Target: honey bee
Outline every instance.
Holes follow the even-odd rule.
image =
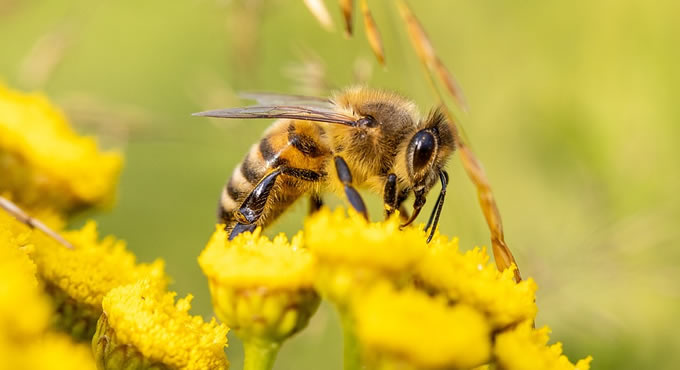
[[[218,222],[223,223],[231,238],[245,231],[252,231],[258,226],[266,227],[270,224],[298,199],[306,195],[311,199],[310,211],[318,210],[322,205],[321,194],[331,192],[345,196],[354,209],[368,218],[366,206],[357,188],[366,188],[383,196],[386,218],[399,209],[406,226],[414,221],[425,204],[427,194],[439,180],[442,187],[425,230],[431,230],[428,238],[430,242],[438,223],[448,185],[448,174],[443,168],[456,147],[454,127],[447,121],[440,108],[433,109],[427,117],[421,117],[412,101],[392,92],[362,87],[352,87],[327,98],[272,94],[243,94],[244,98],[256,100],[258,105],[202,112],[193,114],[199,116],[239,119],[278,119],[265,131],[261,140],[252,146],[241,163],[237,166],[222,191],[218,206]],[[412,192],[414,194],[413,213],[409,218],[402,204]]]

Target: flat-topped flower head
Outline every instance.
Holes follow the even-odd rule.
[[[37,265],[38,275],[44,283],[46,289],[52,298],[56,307],[54,323],[57,327],[70,333],[77,339],[89,341],[94,333],[97,321],[102,311],[101,306],[103,297],[113,288],[135,282],[141,279],[157,280],[161,285],[167,282],[163,267],[163,261],[158,260],[150,264],[137,264],[135,256],[125,249],[125,243],[110,236],[99,239],[95,222],[90,221],[81,230],[63,232],[64,237],[73,244],[74,250],[68,249],[42,233],[32,232],[29,242],[35,247],[31,256]]]
[[[302,247],[302,235],[298,234],[289,242],[285,235],[281,234],[272,239],[261,235],[259,228],[252,233],[243,233],[230,241],[222,225],[218,225],[206,247],[199,257],[199,263],[209,282],[214,309],[219,319],[229,325],[244,342],[246,347],[255,346],[272,349],[272,361],[278,347],[286,339],[304,328],[319,305],[320,298],[313,288],[315,273],[314,259],[306,249]]]
[[[227,234],[222,227],[218,226],[199,258],[199,263],[204,273],[211,281],[237,288],[265,287],[269,289],[290,289],[312,288],[314,279],[314,261],[310,253],[302,247],[302,234],[296,234],[289,243],[284,234],[280,234],[271,240],[265,236],[261,236],[259,229],[252,233],[248,233],[241,237],[228,241]]]
[[[334,211],[324,208],[306,220],[304,229],[306,245],[319,260],[340,264],[362,265],[385,271],[403,271],[413,266],[425,254],[426,248],[424,233],[419,229],[410,227],[400,230],[400,222],[398,217],[393,217],[383,222],[369,222],[356,212],[351,209],[346,214],[344,209],[339,208]]]
[[[10,192],[14,201],[28,208],[47,207],[68,213],[92,206],[108,203],[113,198],[123,158],[116,152],[100,152],[93,138],[79,136],[72,130],[63,114],[43,96],[39,94],[27,94],[11,90],[0,84],[0,174],[0,193]]]
[[[412,288],[396,291],[388,285],[380,285],[369,291],[360,299],[355,300],[352,307],[356,321],[356,333],[362,348],[362,357],[368,368],[383,369],[428,369],[469,368],[489,362],[491,350],[491,328],[484,314],[465,304],[449,306],[445,300],[431,297],[424,293]]]
[[[573,365],[562,352],[562,346],[559,342],[552,345],[548,345],[550,329],[546,327],[539,329],[533,329],[530,322],[525,322],[512,329],[501,333],[496,336],[496,342],[494,350],[494,355],[497,363],[503,370],[588,370],[593,357],[589,356]]]
[[[159,285],[147,280],[142,280],[136,283],[112,289],[106,296],[102,303],[104,312],[98,323],[97,332],[92,341],[93,350],[100,369],[118,369],[138,363],[137,369],[165,368],[170,369],[225,369],[229,366],[224,350],[226,346],[228,329],[225,325],[216,323],[214,319],[207,324],[200,316],[189,315],[191,296],[178,300],[175,304],[175,293],[165,292]]]
[[[419,228],[410,227],[400,230],[400,222],[397,216],[382,222],[369,222],[351,209],[347,215],[343,209],[337,209],[333,212],[324,208],[307,219],[305,223],[305,244],[318,260],[317,287],[324,295],[336,304],[342,306],[348,304],[353,295],[358,294],[361,289],[371,286],[373,282],[386,278],[398,285],[402,284],[410,278],[415,267],[427,251],[426,236]]]
[[[537,286],[532,279],[523,280],[519,284],[514,282],[512,268],[499,272],[494,264],[489,263],[489,258],[484,249],[477,248],[463,253],[459,252],[457,238],[449,241],[444,236],[438,236],[432,242],[425,257],[419,265],[416,279],[419,285],[431,292],[444,294],[450,301],[465,303],[487,314],[494,329],[499,329],[524,320],[531,320],[536,316],[535,293]]]

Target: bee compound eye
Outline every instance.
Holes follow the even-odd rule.
[[[429,163],[436,147],[436,142],[434,137],[429,131],[421,131],[416,134],[412,140],[413,152],[412,164],[414,169],[417,170],[421,169]]]

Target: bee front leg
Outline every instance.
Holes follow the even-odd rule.
[[[397,208],[397,176],[393,173],[388,175],[385,184],[383,197],[385,212],[385,218],[389,218],[394,212]]]
[[[367,209],[361,196],[358,192],[352,185],[352,175],[346,162],[341,156],[335,156],[334,160],[338,177],[343,184],[345,193],[350,203],[355,210],[363,215],[367,220],[368,218]]]
[[[410,218],[409,212],[405,205],[403,204],[406,199],[407,199],[410,192],[410,188],[404,188],[398,196],[397,198],[396,207],[399,211],[400,218],[405,222],[406,221]]]

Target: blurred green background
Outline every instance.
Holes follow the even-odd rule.
[[[673,1],[446,1],[410,2],[448,66],[464,88],[471,110],[465,118],[465,129],[488,174],[503,216],[507,239],[525,276],[539,282],[537,326],[551,325],[554,340],[563,341],[566,354],[574,361],[592,353],[596,369],[678,368],[680,340],[676,330],[680,311],[679,187],[680,91],[680,3]],[[268,121],[221,122],[189,116],[194,111],[242,104],[233,93],[244,89],[317,94],[358,82],[397,90],[415,99],[426,112],[434,101],[392,1],[370,1],[385,42],[387,69],[377,65],[363,36],[361,19],[355,19],[356,38],[344,39],[336,2],[327,1],[335,21],[335,32],[324,31],[301,1],[154,1],[0,0],[0,78],[14,88],[45,91],[69,116],[79,131],[98,135],[105,147],[122,149],[127,157],[116,207],[96,216],[103,232],[123,237],[142,262],[162,257],[175,281],[171,289],[195,295],[193,312],[211,316],[209,291],[195,260],[213,229],[217,196],[233,167],[267,126]],[[341,340],[335,313],[324,305],[307,329],[284,345],[275,369],[341,369]],[[488,244],[488,233],[472,187],[456,157],[449,165],[453,180],[442,218],[442,232],[460,236],[463,248]],[[292,233],[300,228],[307,207],[301,203],[268,231]],[[231,333],[228,355],[235,369],[241,368],[241,346]],[[368,196],[375,220],[381,213],[378,197]]]

